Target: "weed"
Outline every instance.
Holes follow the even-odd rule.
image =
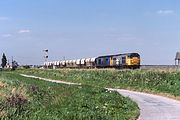
[[[8,85],[7,89],[9,89],[6,95],[6,99],[1,102],[2,108],[0,112],[4,119],[34,119],[32,120],[41,119],[60,119],[67,120],[71,119],[76,120],[89,120],[91,119],[96,120],[102,119],[104,120],[115,119],[134,120],[139,113],[138,106],[128,98],[122,96],[115,92],[111,92],[100,87],[94,87],[90,85],[75,86],[69,85],[64,85],[43,81],[36,79],[22,77],[14,72],[4,72],[0,74],[0,78],[4,79]],[[69,70],[64,73],[61,70],[65,77],[72,70]],[[82,80],[86,78],[85,76],[81,76],[78,80]],[[34,75],[37,71],[31,71]],[[57,72],[55,77],[60,76]],[[41,74],[45,74],[43,72],[39,71]],[[52,74],[50,70],[48,74]],[[89,73],[89,79],[91,76]]]
[[[180,97],[180,72],[178,71],[172,71],[166,70],[168,71],[162,70],[125,70],[105,69],[97,69],[87,70],[83,69],[79,70],[74,69],[72,70],[68,69],[58,70],[44,70],[33,69],[29,70],[22,70],[18,72],[37,76],[49,78],[58,80],[62,80],[80,83],[88,85],[103,87],[127,88],[144,91],[147,91],[159,93],[163,93],[171,95],[176,97]],[[56,74],[56,76],[53,75]]]

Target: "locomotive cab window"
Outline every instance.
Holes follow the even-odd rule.
[[[126,63],[126,57],[122,57],[122,62],[123,64]]]
[[[98,64],[101,64],[101,59],[98,59]]]
[[[137,57],[139,58],[140,57],[139,54],[135,53],[133,53],[127,56],[130,58]]]

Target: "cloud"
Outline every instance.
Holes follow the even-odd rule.
[[[7,17],[0,17],[0,19],[1,21],[8,20],[10,19]]]
[[[168,15],[174,15],[175,13],[175,11],[173,10],[160,10],[156,12],[158,13],[156,14],[165,16]]]
[[[5,38],[10,37],[13,35],[11,34],[3,34],[2,37],[7,37]]]
[[[18,33],[20,34],[24,33],[28,33],[32,32],[28,29],[22,29],[24,30],[19,30]]]

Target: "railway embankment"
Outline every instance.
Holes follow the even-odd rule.
[[[69,84],[68,85],[62,84],[57,84],[56,81],[48,82],[50,79],[46,79],[47,81],[39,80],[39,78],[30,78],[24,77],[15,72],[2,71],[0,74],[0,102],[1,100],[0,109],[0,119],[30,119],[34,120],[41,119],[58,119],[71,120],[71,119],[75,120],[94,119],[94,120],[101,119],[105,120],[116,119],[135,120],[139,114],[139,110],[137,104],[129,99],[122,96],[115,92],[110,91],[101,87],[92,86],[88,85],[80,85],[82,86]],[[35,72],[34,69],[30,71]]]
[[[114,108],[116,104],[123,103],[115,111],[119,111],[119,109],[124,110],[129,110],[129,115],[117,114],[114,116],[119,117],[130,117],[134,120],[138,114],[138,106],[127,101],[126,102],[127,98],[123,99],[116,98],[117,92],[115,96],[107,95],[106,92],[112,92],[104,90],[103,88],[127,89],[139,91],[147,92],[155,94],[162,94],[160,95],[171,97],[175,99],[180,99],[180,72],[176,70],[167,70],[151,69],[129,70],[103,69],[71,69],[51,70],[29,69],[21,69],[23,70],[18,70],[13,73],[13,77],[20,79],[17,80],[22,80],[25,82],[34,82],[30,85],[38,85],[38,89],[43,87],[45,91],[50,89],[54,89],[49,93],[54,92],[48,97],[54,99],[50,100],[43,95],[43,100],[47,100],[49,101],[41,106],[51,104],[49,107],[44,106],[48,111],[40,113],[40,116],[44,118],[46,112],[49,116],[57,116],[51,113],[54,109],[51,105],[56,105],[63,104],[63,110],[66,110],[68,106],[68,108],[75,107],[73,110],[78,111],[84,109],[83,105],[85,104],[88,110],[85,112],[77,112],[83,114],[77,114],[75,116],[71,110],[70,114],[73,116],[79,117],[79,116],[83,117],[86,112],[90,112],[93,110],[93,115],[104,115],[105,111],[101,111],[107,107],[109,109],[106,109],[114,112]],[[48,79],[52,79],[55,81],[62,80],[67,82],[80,83],[82,86],[76,85],[80,87],[71,88],[72,85],[68,85],[68,88],[60,88],[53,83],[51,83],[32,78],[26,78],[17,76],[15,75],[22,74],[32,75],[38,77],[42,77]],[[157,104],[152,101],[153,104],[156,104],[151,108],[160,112],[162,107],[158,108],[159,102]],[[68,104],[58,101],[62,99],[65,101],[73,98],[73,101],[69,100]],[[91,103],[96,104],[96,109],[91,109]],[[68,109],[67,113],[63,113],[65,117],[69,116],[69,109]],[[143,100],[149,105],[152,99],[147,100]],[[76,93],[72,92],[77,90],[75,89],[79,89],[84,90]],[[7,80],[12,79],[12,77],[6,76]],[[107,118],[113,114],[105,114]],[[99,97],[103,95],[107,96],[107,98]],[[111,104],[108,107],[106,106],[112,102],[115,104]],[[80,106],[73,106],[76,104],[80,104]],[[54,97],[60,94],[63,96]],[[91,97],[97,94],[94,99]],[[108,100],[112,101],[107,104],[107,103]],[[56,101],[58,104],[54,104],[54,101]],[[78,102],[76,101],[81,101],[82,105]],[[87,96],[83,97],[82,96],[87,94]],[[41,104],[45,102],[40,101]],[[70,107],[68,105],[72,102]],[[44,86],[41,86],[42,82]],[[102,92],[96,92],[100,90]],[[122,107],[124,104],[126,107]],[[59,108],[58,106],[55,110],[58,108],[58,112]],[[39,87],[39,82],[41,83]],[[65,98],[63,97],[65,93]],[[73,95],[77,94],[77,96]],[[101,106],[99,110],[99,106]],[[78,110],[76,108],[80,108]],[[65,91],[71,91],[69,92]],[[95,100],[95,102],[92,101]],[[156,108],[153,107],[156,106]],[[142,108],[141,111],[142,114]]]
[[[123,70],[119,71],[111,69],[93,70],[75,70],[65,69],[67,70],[52,71],[54,70],[42,71],[41,70],[41,74],[37,73],[39,70],[33,72],[37,74],[36,75],[40,76],[44,73],[50,73],[51,71],[51,78],[57,79],[57,82],[59,77],[61,74],[61,79],[66,79],[67,78],[63,76],[68,76],[67,80],[71,77],[75,79],[71,80],[71,81],[75,82],[75,80],[79,81],[79,83],[83,81],[82,85],[101,86],[110,86],[116,88],[121,88],[130,89],[132,90],[148,92],[153,94],[149,94],[145,93],[129,91],[128,90],[116,89],[111,89],[117,91],[121,94],[125,96],[127,96],[134,100],[138,105],[140,109],[140,113],[139,120],[160,120],[179,119],[180,102],[166,97],[171,97],[178,99],[180,95],[179,92],[179,88],[180,74],[178,71],[166,70],[167,71],[157,69],[155,70],[150,69],[146,70]],[[160,95],[162,96],[153,95],[154,94],[162,94]],[[26,70],[26,72],[22,71],[25,73],[29,73]],[[167,96],[165,97],[161,97],[163,96]]]
[[[178,101],[164,97],[156,95],[139,92],[132,91],[119,89],[105,88],[108,90],[112,91],[116,91],[122,95],[128,97],[129,97],[137,103],[139,107],[140,111],[140,115],[138,118],[138,120],[152,120],[150,119],[157,120],[171,120],[171,119],[175,120],[179,120],[180,118],[179,113],[180,115],[180,101]],[[20,74],[23,76],[33,78],[38,78],[39,80],[43,80],[47,81],[52,82],[63,84],[68,84],[69,86],[69,82],[65,82],[61,80],[53,80],[39,77],[28,75]],[[81,85],[76,83],[71,83],[71,84],[76,85]]]
[[[76,69],[46,70],[32,69],[28,70],[20,70],[17,72],[42,77],[53,79],[56,80],[62,80],[70,82],[80,83],[84,85],[89,85],[98,87],[111,88],[117,88],[134,90],[147,92],[155,94],[159,94],[177,99],[179,99],[180,97],[180,73],[179,71],[171,70],[158,70],[160,69],[153,70],[149,69],[145,70],[126,70],[106,69],[89,69],[91,70],[83,69]]]

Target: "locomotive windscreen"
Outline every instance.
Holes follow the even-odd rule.
[[[141,56],[137,53],[131,53],[129,56],[130,58],[137,57],[139,58]]]

